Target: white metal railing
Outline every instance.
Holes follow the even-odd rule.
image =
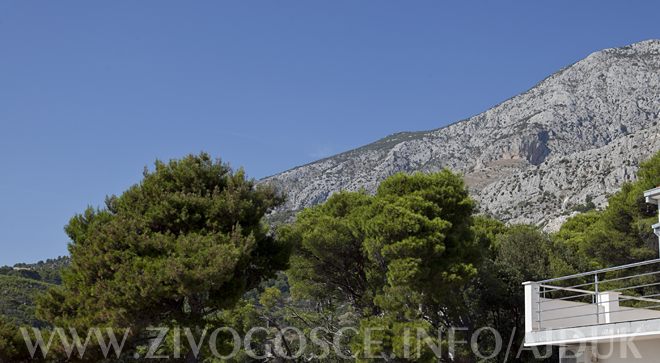
[[[660,319],[660,259],[652,260],[535,282],[525,282],[525,319],[526,331],[531,331],[586,326],[639,320]]]

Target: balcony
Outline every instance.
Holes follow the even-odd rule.
[[[637,263],[541,281],[524,283],[525,293],[525,346],[548,345],[560,345],[611,340],[660,338],[660,259]]]

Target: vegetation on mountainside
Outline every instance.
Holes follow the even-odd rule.
[[[47,326],[47,322],[37,319],[35,311],[37,298],[61,281],[61,270],[69,264],[69,257],[60,257],[56,259],[51,259],[33,264],[18,264],[12,267],[6,266],[0,268],[0,363],[14,363],[39,361],[31,356],[19,330],[18,326],[25,326],[43,328]],[[39,357],[38,352],[35,357]]]
[[[262,221],[266,212],[282,201],[273,190],[258,188],[239,171],[235,172],[204,154],[166,163],[157,162],[155,172],[146,172],[144,180],[120,196],[108,198],[107,207],[75,216],[66,228],[71,238],[71,265],[63,275],[63,286],[51,288],[39,305],[40,316],[49,323],[86,328],[95,324],[141,329],[152,326],[205,328],[230,325],[244,336],[253,326],[267,327],[253,336],[252,349],[263,358],[250,357],[242,346],[232,362],[293,361],[352,362],[366,360],[368,353],[388,357],[376,361],[403,362],[435,362],[434,349],[439,346],[443,362],[477,362],[469,345],[463,345],[449,357],[447,335],[436,335],[452,327],[466,328],[457,339],[464,339],[483,326],[495,328],[519,347],[524,335],[524,296],[520,283],[656,257],[657,241],[650,228],[655,221],[657,210],[643,201],[643,191],[660,185],[660,152],[640,166],[637,182],[629,183],[609,198],[609,206],[601,211],[590,210],[569,219],[556,234],[548,235],[534,226],[505,224],[485,216],[475,216],[475,207],[460,176],[446,170],[432,174],[394,175],[383,182],[374,196],[359,192],[339,192],[322,204],[302,211],[294,222],[281,225],[273,236]],[[0,352],[13,352],[10,359],[0,353],[0,362],[26,360],[16,343],[15,321],[0,320]],[[323,344],[300,345],[299,336],[283,328],[290,327],[325,344],[329,353],[322,361],[314,357],[326,352]],[[22,277],[0,275],[0,282],[20,288],[17,282],[50,285]],[[479,337],[479,349],[487,356],[497,343],[487,334]],[[379,329],[373,338],[382,342],[370,347],[362,344],[371,327]],[[142,336],[131,336],[127,353],[139,352]],[[515,362],[536,362],[529,351],[522,352]],[[410,345],[421,347],[420,355],[403,358]],[[221,351],[230,351],[231,336],[221,337]],[[301,358],[273,358],[274,354],[292,355],[300,350]],[[503,350],[491,360],[502,363],[507,353]],[[412,340],[401,339],[406,330],[413,330]],[[284,343],[284,352],[273,350],[278,340]],[[354,326],[339,338],[334,332]],[[185,356],[178,361],[196,361],[197,357]],[[159,353],[172,353],[167,343]],[[33,324],[26,309],[24,323]]]
[[[415,280],[416,266],[434,258],[432,253],[414,254],[424,249],[425,243],[437,242],[427,228],[410,227],[423,225],[424,218],[396,219],[410,206],[415,212],[428,213],[432,208],[416,208],[415,203],[425,200],[412,198],[393,205],[404,206],[393,213],[388,208],[374,209],[378,195],[372,197],[359,193],[338,193],[323,204],[306,210],[299,214],[296,222],[279,230],[279,238],[293,240],[295,250],[288,275],[292,293],[277,295],[286,301],[286,307],[255,305],[264,316],[281,316],[281,322],[306,327],[297,317],[306,314],[331,318],[346,315],[362,327],[354,342],[359,342],[365,327],[387,327],[377,339],[385,341],[379,353],[400,353],[403,347],[396,334],[403,327],[419,327],[428,331],[439,323],[425,309],[423,298],[416,300],[428,280]],[[623,264],[654,257],[657,252],[657,241],[650,228],[656,217],[656,208],[643,202],[643,191],[660,184],[660,153],[641,165],[637,182],[626,184],[621,191],[610,198],[610,206],[602,211],[592,211],[570,218],[559,233],[548,235],[533,226],[518,225],[506,226],[500,222],[486,217],[463,216],[463,221],[472,220],[472,235],[464,234],[462,263],[471,263],[477,273],[460,278],[450,290],[443,290],[443,279],[430,279],[437,290],[424,292],[424,298],[443,291],[443,298],[452,298],[446,305],[436,305],[443,313],[443,318],[471,329],[488,326],[513,335],[514,342],[522,343],[524,329],[523,292],[521,282],[566,275],[601,267]],[[388,255],[373,248],[374,245],[401,253],[415,262],[402,268],[389,268]],[[471,362],[475,359],[471,352],[463,351],[456,354],[458,360]],[[412,277],[410,286],[392,277],[398,273]],[[523,351],[519,361],[535,361],[530,351]],[[414,361],[432,360],[431,355],[417,357]],[[444,345],[448,342],[430,340],[424,343]],[[393,179],[412,180],[410,176],[396,175]],[[353,343],[353,354],[365,348]],[[493,347],[494,342],[483,341],[481,347]],[[413,236],[414,243],[397,243]],[[478,254],[469,253],[475,245],[480,247]],[[405,227],[390,234],[388,228]],[[412,187],[402,194],[415,193],[416,189]],[[442,201],[456,200],[444,195]],[[503,352],[494,361],[503,361]],[[342,361],[335,356],[326,361]],[[262,289],[262,293],[269,294],[268,289]],[[335,318],[334,326],[341,326]],[[410,183],[417,187],[422,183]],[[402,298],[410,300],[398,303]]]
[[[6,266],[0,267],[0,275],[17,276],[53,284],[61,284],[61,274],[62,270],[69,265],[70,258],[63,256],[55,259],[50,259],[32,264],[20,263],[13,266],[14,267]]]
[[[14,276],[0,275],[0,312],[15,323],[23,325],[38,326],[45,325],[35,317],[35,309],[36,299],[38,295],[44,292],[54,285],[18,276]]]
[[[37,361],[31,359],[28,349],[16,327],[15,322],[12,321],[0,315],[0,363],[19,363],[31,361]]]
[[[574,250],[574,256],[582,256],[588,263],[590,269],[624,264],[656,258],[658,254],[657,238],[654,234],[651,226],[657,222],[657,207],[646,203],[643,195],[644,191],[660,185],[660,152],[640,165],[637,181],[623,185],[620,191],[611,196],[608,200],[608,206],[603,210],[579,214],[568,220],[554,236],[556,242]]]

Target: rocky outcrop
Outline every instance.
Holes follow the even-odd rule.
[[[292,169],[265,179],[261,182],[274,184],[288,195],[288,200],[281,211],[293,211],[322,202],[335,191],[364,189],[373,192],[381,180],[397,172],[436,171],[446,167],[463,173],[482,211],[508,221],[534,223],[553,230],[577,206],[589,199],[598,206],[603,206],[608,195],[618,189],[623,182],[633,179],[639,162],[660,149],[659,131],[660,109],[660,40],[651,40],[624,47],[597,52],[547,78],[531,89],[473,117],[436,130],[395,134],[363,147]]]

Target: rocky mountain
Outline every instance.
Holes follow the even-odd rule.
[[[433,172],[445,167],[463,173],[474,197],[479,203],[480,211],[511,222],[534,223],[550,230],[556,229],[567,216],[585,205],[605,206],[607,196],[634,177],[638,163],[660,149],[660,40],[650,40],[623,47],[599,51],[545,79],[531,89],[471,118],[431,131],[398,133],[368,145],[280,173],[262,180],[278,187],[288,195],[288,200],[278,213],[292,212],[321,202],[337,191],[365,189],[372,193],[380,181],[397,172]]]

